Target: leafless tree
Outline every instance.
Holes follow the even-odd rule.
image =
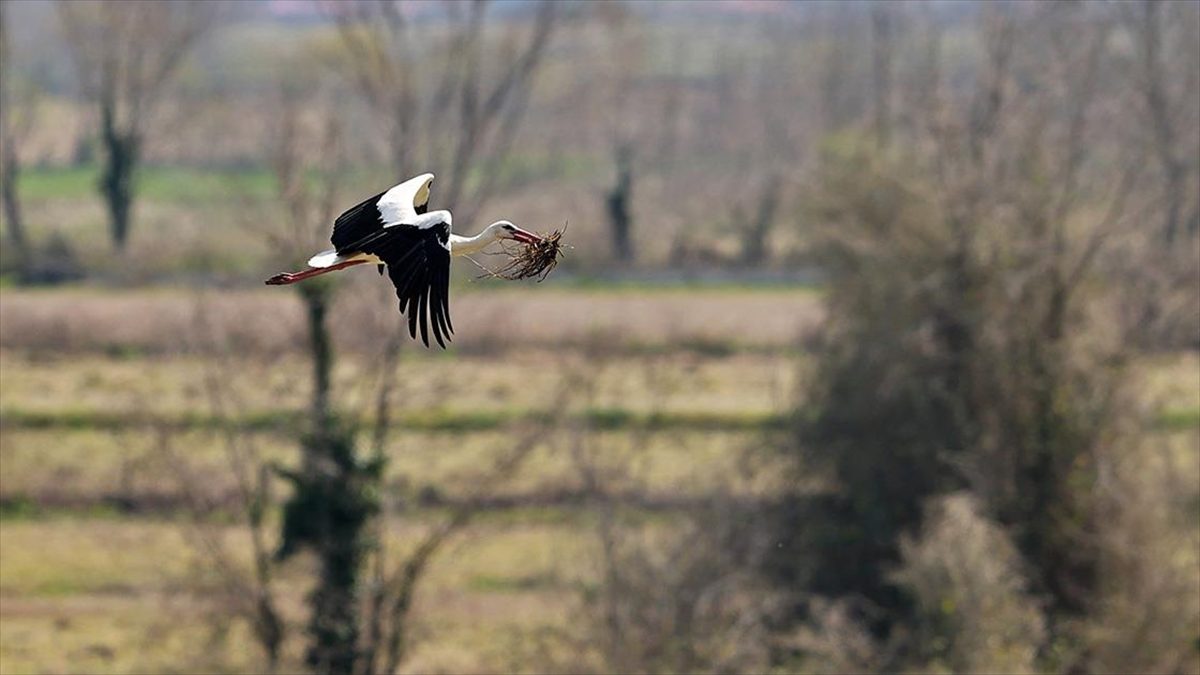
[[[513,444],[475,478],[470,490],[471,498],[453,507],[448,515],[425,534],[412,552],[399,557],[386,546],[389,506],[365,502],[361,495],[378,492],[394,429],[391,414],[396,371],[404,338],[402,321],[396,320],[382,349],[371,407],[375,421],[369,427],[369,452],[358,449],[353,435],[346,435],[332,386],[333,344],[328,315],[336,287],[333,282],[298,284],[297,289],[306,310],[313,385],[310,416],[311,432],[305,436],[301,466],[296,471],[280,470],[304,494],[325,495],[343,508],[348,504],[358,505],[353,533],[342,517],[337,533],[306,532],[297,517],[322,519],[321,506],[311,499],[293,497],[285,506],[284,529],[277,554],[267,562],[277,566],[297,544],[312,548],[321,563],[321,578],[310,598],[308,665],[320,672],[393,673],[410,652],[413,599],[440,549],[483,508],[497,484],[513,474],[547,434],[540,425],[516,434]],[[281,113],[270,153],[279,191],[274,206],[288,217],[274,220],[261,234],[290,261],[320,246],[335,213],[342,162],[342,131],[330,109],[285,89],[274,106]]]
[[[681,511],[669,513],[670,525],[659,531],[628,520],[623,495],[638,494],[637,461],[611,445],[589,425],[585,416],[567,418],[555,438],[569,455],[582,496],[595,519],[596,559],[597,586],[584,594],[579,624],[554,636],[570,645],[575,656],[569,664],[549,660],[548,669],[578,672],[761,672],[768,663],[767,625],[780,606],[781,595],[757,583],[753,571],[770,543],[767,529],[756,524],[753,506],[718,492],[693,503],[685,497]],[[603,344],[588,346],[585,357],[562,367],[572,409],[593,409],[602,390],[602,381],[620,358]],[[647,386],[655,401],[646,412],[652,416],[668,406],[674,383],[660,372],[654,359],[646,359]],[[633,430],[627,444],[634,456],[649,446],[652,437],[647,429]],[[598,663],[593,664],[582,655],[596,653]]]
[[[854,6],[848,3],[832,3],[818,7],[813,16],[814,23],[819,27],[813,40],[817,55],[813,66],[819,74],[818,96],[821,107],[820,113],[822,130],[826,133],[832,133],[858,121],[864,109],[860,92],[860,72],[865,66],[859,62],[862,56],[856,46],[864,43],[866,36]]]
[[[725,175],[711,184],[716,188],[709,197],[719,199],[711,208],[727,210],[732,232],[737,233],[739,249],[736,261],[746,268],[759,267],[769,262],[771,256],[770,239],[777,226],[785,217],[801,171],[803,126],[790,107],[799,90],[791,70],[796,54],[790,41],[780,34],[787,26],[764,24],[755,28],[756,41],[767,44],[767,56],[755,66],[733,67],[723,74],[728,90],[717,126],[725,130],[720,136]]]
[[[223,446],[225,465],[235,486],[234,499],[222,502],[220,495],[205,494],[204,483],[188,460],[189,453],[178,448],[174,431],[163,428],[157,432],[158,449],[176,479],[190,517],[187,522],[187,538],[217,574],[219,596],[230,613],[247,621],[264,656],[266,673],[276,673],[280,666],[283,644],[288,632],[275,579],[278,569],[272,555],[273,539],[267,532],[267,519],[278,506],[272,488],[274,473],[272,466],[263,458],[253,434],[235,428],[233,417],[239,407],[238,392],[228,384],[237,367],[229,348],[213,343],[219,339],[208,331],[202,304],[196,314],[194,337],[207,343],[203,387],[210,407],[220,425],[218,442]],[[232,551],[225,533],[226,526],[214,520],[214,514],[229,508],[250,544],[251,559],[248,568]]]
[[[636,218],[633,205],[636,180],[646,158],[645,148],[650,145],[645,125],[641,123],[642,80],[645,63],[645,40],[644,29],[629,4],[621,2],[595,4],[592,15],[601,28],[601,48],[605,57],[595,64],[592,105],[602,112],[596,120],[605,145],[604,150],[613,166],[612,183],[604,190],[603,199],[613,260],[620,266],[634,263],[638,253],[634,237]]]
[[[890,3],[878,2],[871,7],[871,41],[872,45],[873,103],[874,131],[877,146],[881,149],[888,145],[891,122],[891,100],[895,53],[893,36],[897,10]]]
[[[1154,1],[1121,6],[1124,23],[1134,39],[1136,51],[1133,84],[1140,98],[1141,112],[1162,180],[1163,207],[1161,239],[1168,249],[1186,228],[1193,231],[1200,225],[1200,205],[1192,204],[1192,213],[1188,215],[1189,186],[1194,187],[1197,149],[1195,139],[1189,139],[1185,133],[1186,125],[1196,123],[1184,116],[1184,108],[1194,105],[1195,81],[1188,86],[1174,75],[1169,58],[1173,49],[1185,51],[1177,64],[1195,70],[1196,66],[1192,62],[1194,44],[1181,44],[1169,38],[1174,37],[1173,23],[1189,32],[1194,32],[1195,14],[1178,16],[1176,11],[1189,12],[1188,6],[1172,7],[1172,3]]]
[[[463,221],[471,221],[495,191],[504,161],[508,157],[532,95],[533,86],[551,40],[557,11],[556,3],[541,1],[527,29],[514,20],[498,45],[486,19],[491,5],[486,0],[443,4],[446,23],[415,25],[406,13],[407,6],[394,0],[369,0],[338,6],[335,15],[345,53],[343,68],[377,122],[394,171],[401,176],[425,169],[438,174],[439,199],[455,208],[455,214]]]
[[[1056,618],[1084,613],[1105,584],[1100,574],[1104,533],[1110,521],[1099,513],[1106,459],[1129,449],[1125,368],[1131,354],[1116,330],[1101,335],[1094,308],[1112,299],[1100,263],[1120,232],[1137,219],[1129,204],[1143,163],[1137,155],[1099,164],[1088,161],[1114,146],[1101,120],[1103,56],[1112,34],[1111,6],[1050,4],[987,6],[979,17],[982,60],[975,87],[947,93],[945,121],[936,126],[936,141],[879,153],[861,142],[828,161],[813,199],[825,204],[813,216],[822,223],[819,250],[831,280],[831,318],[821,348],[823,366],[807,402],[817,423],[800,423],[806,472],[824,465],[839,488],[810,502],[816,513],[803,512],[796,524],[827,521],[799,549],[834,547],[815,560],[814,587],[835,596],[853,594],[868,598],[876,609],[870,621],[914,626],[910,605],[879,572],[894,567],[902,551],[895,537],[919,524],[926,499],[969,488],[988,517],[1010,532],[1034,592],[1044,598],[1053,640],[1072,631]],[[848,544],[845,527],[864,527],[871,535]],[[878,561],[867,567],[842,567],[845,558]],[[1094,669],[1087,654],[1072,654],[1082,669]],[[890,662],[886,670],[914,667]]]
[[[27,261],[30,247],[26,233],[17,188],[20,169],[19,148],[31,129],[34,118],[33,109],[36,99],[32,88],[25,83],[15,69],[8,38],[8,9],[0,5],[0,67],[4,71],[0,80],[0,198],[3,202],[3,211],[7,225],[7,235],[19,259]]]
[[[546,426],[535,424],[516,434],[510,446],[497,455],[496,460],[474,477],[469,493],[472,497],[454,506],[446,516],[423,536],[412,552],[395,561],[390,559],[381,539],[370,563],[372,570],[372,590],[366,599],[366,629],[356,670],[364,675],[395,673],[408,655],[411,647],[412,607],[419,586],[441,548],[457,533],[463,530],[485,506],[488,498],[500,483],[514,475],[533,451],[544,443],[549,434]],[[551,426],[562,414],[563,391],[554,400],[558,402],[549,410]],[[378,439],[387,438],[386,418],[380,418],[376,427]],[[380,521],[381,526],[386,525],[386,514]]]
[[[171,80],[190,50],[215,22],[218,3],[196,0],[150,3],[125,2],[118,0],[95,0],[56,4],[68,52],[74,64],[83,95],[96,107],[100,122],[100,139],[105,151],[105,162],[99,186],[107,207],[112,241],[117,250],[125,248],[129,235],[135,191],[135,174],[142,157],[149,123]]]
[[[615,180],[605,196],[605,205],[612,236],[614,258],[620,264],[631,264],[635,258],[635,251],[632,238],[634,218],[632,212],[632,199],[634,183],[634,149],[631,143],[626,142],[616,146],[614,154],[616,175]]]
[[[289,263],[322,248],[338,206],[342,157],[342,132],[336,117],[327,109],[317,107],[315,119],[306,119],[300,114],[308,105],[296,92],[284,89],[278,99],[279,121],[270,158],[279,192],[275,202],[279,211],[287,214],[287,218],[277,219],[262,233]],[[300,284],[295,287],[304,304],[309,334],[314,378],[312,412],[315,423],[320,425],[330,420],[330,374],[332,366],[332,342],[327,323],[328,312],[336,282],[317,279],[317,283]],[[313,169],[319,174],[316,182],[309,179]],[[317,129],[307,129],[304,122],[311,122]],[[315,144],[307,143],[315,136]]]

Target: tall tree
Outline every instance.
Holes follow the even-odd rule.
[[[370,552],[368,525],[378,510],[377,485],[383,465],[382,457],[364,458],[356,447],[355,434],[337,415],[332,396],[333,342],[328,319],[337,280],[315,279],[295,287],[305,309],[312,374],[310,421],[301,441],[302,460],[298,468],[281,472],[294,489],[284,507],[278,559],[284,560],[301,551],[312,551],[318,563],[318,580],[310,592],[306,664],[316,673],[350,673],[357,662],[360,636],[360,584],[365,561]],[[279,121],[272,159],[278,190],[278,206],[288,214],[286,228],[268,232],[277,248],[293,258],[320,247],[337,209],[342,155],[341,130],[332,112],[285,90],[276,106]],[[308,143],[302,110],[314,111],[320,122],[316,142]]]
[[[537,6],[532,22],[510,21],[508,32],[496,40],[487,17],[491,4],[485,0],[444,4],[448,30],[442,33],[415,27],[406,15],[406,6],[393,0],[365,0],[340,6],[336,16],[345,53],[344,70],[374,114],[394,171],[401,176],[428,170],[438,174],[438,199],[454,208],[461,220],[471,220],[495,191],[499,169],[512,148],[555,25],[556,4],[545,0]]]
[[[1100,477],[1121,440],[1123,368],[1128,353],[1118,338],[1096,340],[1094,305],[1105,278],[1098,265],[1119,229],[1135,219],[1127,199],[1142,164],[1136,156],[1093,168],[1088,160],[1099,154],[1104,134],[1094,120],[1104,47],[1112,29],[1104,12],[1074,5],[1002,6],[985,9],[979,34],[984,58],[975,89],[947,102],[948,117],[931,143],[906,144],[882,154],[864,144],[829,153],[814,192],[814,218],[822,224],[817,248],[829,279],[831,308],[815,384],[796,429],[806,471],[827,469],[835,491],[800,501],[797,558],[823,551],[786,571],[818,593],[853,597],[875,606],[863,614],[880,635],[911,617],[912,599],[894,581],[901,534],[918,526],[928,498],[967,488],[979,497],[989,516],[1010,529],[1055,632],[1087,609],[1102,586],[1098,540]]]
[[[1194,232],[1200,225],[1200,207],[1194,206],[1190,215],[1186,213],[1190,185],[1194,188],[1195,178],[1189,175],[1195,170],[1196,140],[1187,136],[1185,129],[1195,124],[1194,113],[1190,121],[1185,113],[1186,107],[1195,110],[1195,44],[1178,44],[1172,24],[1189,32],[1195,31],[1196,14],[1191,3],[1181,3],[1179,8],[1168,3],[1155,1],[1122,6],[1124,22],[1135,42],[1134,86],[1139,98],[1142,120],[1161,177],[1162,193],[1162,210],[1161,240],[1168,249],[1186,228]],[[1180,70],[1191,67],[1191,83]],[[1171,58],[1176,49],[1183,52],[1178,59]],[[1184,14],[1172,16],[1177,11]]]
[[[20,169],[19,158],[19,146],[30,130],[32,120],[33,92],[14,71],[13,61],[8,42],[7,8],[0,4],[0,67],[3,71],[0,81],[0,198],[3,202],[3,212],[7,228],[7,236],[19,260],[28,260],[29,247],[17,190],[17,183]]]
[[[605,201],[613,242],[613,253],[616,260],[620,263],[628,264],[633,262],[635,255],[632,237],[632,232],[634,219],[631,210],[633,186],[633,146],[629,143],[623,143],[615,146],[616,179],[613,185],[607,192]]]
[[[128,241],[135,193],[135,173],[142,158],[148,121],[187,53],[213,24],[218,4],[198,0],[146,3],[100,0],[96,1],[60,3],[56,5],[70,57],[74,63],[83,95],[96,108],[100,123],[100,138],[104,151],[104,165],[99,186],[108,210],[110,232],[114,248],[123,249]]]
[[[888,144],[891,121],[891,96],[894,62],[894,8],[888,3],[879,2],[871,7],[872,75],[874,131],[877,148],[884,149]]]

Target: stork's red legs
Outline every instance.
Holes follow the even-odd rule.
[[[264,281],[268,285],[286,285],[296,283],[303,280],[349,267],[354,265],[366,263],[366,260],[352,260],[321,268],[313,268],[299,272],[278,274]]]

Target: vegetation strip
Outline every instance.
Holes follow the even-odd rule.
[[[248,431],[276,432],[298,428],[308,416],[304,411],[266,411],[228,418],[204,414],[153,415],[87,410],[45,412],[7,408],[0,411],[0,428],[19,429],[41,429],[114,430],[163,427],[178,430],[218,429],[233,428]],[[789,415],[772,412],[725,412],[695,411],[643,413],[624,408],[592,408],[568,418],[573,422],[586,424],[596,430],[662,430],[741,431],[775,430],[785,428]],[[394,419],[399,428],[415,431],[453,433],[492,431],[516,424],[533,423],[548,424],[552,421],[546,412],[525,410],[468,411],[434,410],[420,412],[408,411],[397,414]],[[1153,430],[1167,432],[1200,429],[1200,409],[1173,408],[1162,411],[1153,419]],[[371,419],[365,416],[358,420],[361,425],[370,425]]]
[[[494,516],[516,514],[521,522],[540,519],[551,522],[567,520],[586,515],[589,504],[599,500],[641,514],[688,512],[713,503],[713,496],[631,488],[596,492],[577,488],[539,489],[517,494],[496,495],[483,498],[441,493],[436,491],[419,494],[399,504],[397,514],[403,514],[416,505],[424,512],[453,511],[469,506]],[[17,520],[60,516],[74,518],[108,518],[134,516],[168,520],[188,514],[234,522],[240,513],[240,495],[233,489],[213,494],[200,505],[179,491],[121,491],[97,494],[74,494],[46,491],[0,493],[0,520]],[[775,497],[726,495],[720,498],[732,507],[745,508],[772,503]]]
[[[44,412],[7,408],[0,412],[0,428],[17,429],[46,429],[111,430],[145,428],[165,428],[181,430],[234,428],[249,431],[280,431],[298,428],[307,418],[307,413],[300,411],[266,411],[228,418],[204,414],[152,415],[83,410]],[[586,424],[596,430],[642,429],[647,430],[749,431],[780,428],[786,423],[787,415],[768,412],[680,412],[642,413],[622,408],[593,408],[568,418],[573,422]],[[432,411],[398,413],[394,419],[399,428],[417,431],[440,432],[473,432],[501,429],[514,424],[532,423],[550,424],[549,413],[526,410],[464,411],[436,410]],[[358,422],[364,426],[371,424],[371,417],[363,416]]]

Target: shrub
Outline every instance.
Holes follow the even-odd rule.
[[[1035,671],[1036,658],[1046,636],[1045,620],[1036,601],[1026,593],[1027,583],[1021,571],[1023,560],[1004,529],[982,515],[977,499],[967,493],[957,493],[932,501],[919,537],[901,536],[900,547],[902,564],[890,578],[910,593],[917,608],[910,657],[916,670],[967,673],[1023,673]]]

